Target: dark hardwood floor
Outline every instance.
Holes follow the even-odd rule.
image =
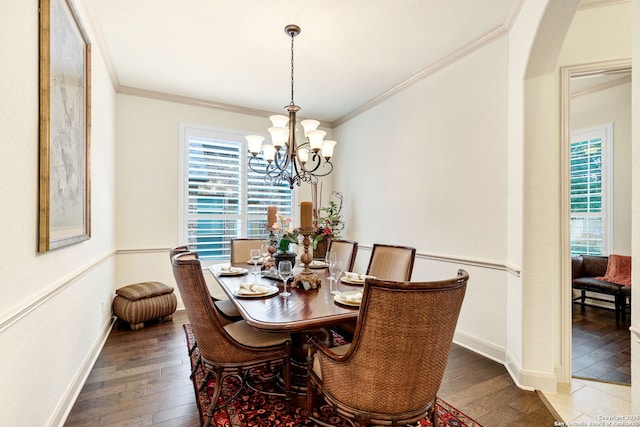
[[[573,304],[572,353],[572,373],[574,377],[578,378],[630,385],[631,379],[630,361],[631,357],[630,319],[628,314],[624,321],[616,322],[614,311],[595,307],[582,307],[577,304]]]
[[[185,311],[178,311],[171,322],[151,324],[138,331],[116,328],[112,331],[65,424],[70,427],[85,426],[198,426],[199,422],[193,387],[189,378],[190,368],[185,337],[182,327],[188,320]],[[516,426],[553,426],[554,418],[536,393],[517,388],[503,366],[454,344],[452,349],[439,396],[453,406],[474,419],[485,427]]]

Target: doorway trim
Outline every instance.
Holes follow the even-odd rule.
[[[572,302],[571,270],[570,229],[570,157],[569,153],[571,137],[571,125],[570,121],[571,105],[571,78],[581,76],[597,74],[609,74],[631,70],[632,64],[631,58],[605,61],[560,67],[561,79],[560,133],[560,175],[561,195],[560,212],[561,218],[560,222],[561,286],[561,368],[559,375],[560,382],[570,383],[572,379]]]

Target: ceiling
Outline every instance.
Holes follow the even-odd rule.
[[[334,123],[380,96],[482,40],[489,34],[506,30],[518,11],[522,0],[286,0],[85,0],[94,29],[91,42],[100,46],[117,89],[124,92],[133,88],[266,112],[284,112],[283,107],[290,103],[290,39],[283,30],[287,24],[298,24],[303,30],[295,40],[295,103],[301,107],[300,116]]]

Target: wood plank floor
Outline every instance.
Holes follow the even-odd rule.
[[[572,354],[572,375],[577,378],[630,385],[631,377],[630,358],[631,360],[630,315],[625,316],[625,321],[616,322],[614,311],[595,307],[582,307],[573,303]]]
[[[185,311],[178,311],[171,322],[152,324],[139,331],[132,331],[116,328],[112,331],[102,351],[65,423],[67,427],[88,426],[198,426],[199,422],[193,387],[189,378],[190,368],[182,325],[188,321]],[[524,391],[516,387],[503,366],[454,344],[452,349],[439,396],[453,406],[474,419],[485,427],[515,426],[526,427],[553,426],[554,418],[535,392]]]

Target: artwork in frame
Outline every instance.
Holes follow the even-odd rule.
[[[90,99],[90,68],[91,46],[71,0],[40,0],[40,91],[39,230],[38,252],[45,252],[67,246],[90,238]]]

